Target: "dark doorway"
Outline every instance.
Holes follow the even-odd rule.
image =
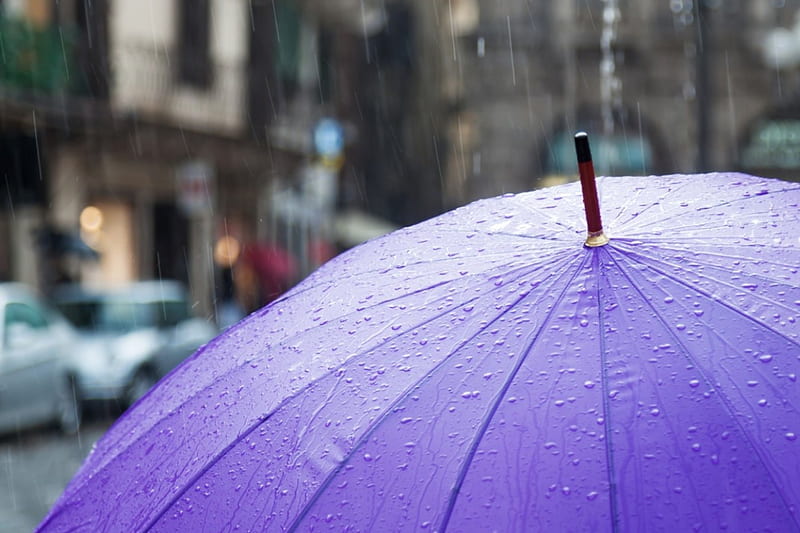
[[[154,223],[153,248],[153,273],[156,278],[163,279],[174,279],[188,284],[188,247],[189,231],[188,220],[182,212],[173,202],[155,203],[153,210]]]

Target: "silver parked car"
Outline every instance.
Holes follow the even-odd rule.
[[[180,282],[163,280],[135,282],[125,287],[113,290],[96,291],[77,286],[62,287],[54,293],[53,301],[66,318],[83,334],[85,350],[75,361],[80,393],[85,400],[119,400],[128,406],[142,396],[163,376],[217,334],[217,330],[210,322],[192,316],[185,287]]]
[[[0,283],[0,433],[7,433],[55,421],[65,432],[72,433],[78,431],[81,421],[80,398],[76,385],[76,377],[70,366],[71,351],[78,340],[75,331],[58,313],[47,307],[24,285],[13,283]]]

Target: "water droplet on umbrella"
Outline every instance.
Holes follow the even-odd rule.
[[[364,461],[369,462],[370,462],[374,459],[373,458],[370,453],[365,453],[363,456]]]
[[[682,323],[678,323],[675,328],[681,331],[686,329],[686,325]]]
[[[758,359],[763,363],[769,363],[771,360],[772,362],[773,356],[770,354],[762,354]]]
[[[756,380],[751,380],[747,381],[747,386],[752,387],[754,387],[758,385],[760,383]]]
[[[767,400],[762,398],[757,402],[759,406],[763,407],[767,405],[768,403],[768,401]]]
[[[595,387],[595,383],[593,381],[589,380],[588,380],[584,382],[584,387],[588,389],[591,389]]]
[[[796,434],[793,432],[788,432],[784,435],[787,440],[791,441],[795,441],[797,438]]]
[[[656,408],[652,408],[650,411],[650,414],[655,417],[659,416],[660,414],[660,409]]]
[[[671,296],[666,296],[663,301],[668,304],[674,302],[674,298]]]
[[[585,319],[581,319],[580,322],[580,326],[582,327],[586,327],[589,325],[589,321]]]
[[[700,309],[696,309],[692,312],[698,317],[702,316],[704,314],[704,310]]]
[[[700,381],[696,379],[693,379],[689,381],[689,383],[690,387],[695,388],[699,386],[700,382]]]
[[[592,501],[596,499],[598,497],[599,493],[595,491],[592,491],[587,494],[586,498],[588,501]]]

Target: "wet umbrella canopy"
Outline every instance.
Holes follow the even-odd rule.
[[[579,184],[480,201],[358,247],[328,263],[287,295],[230,330],[196,354],[127,413],[100,442],[41,526],[44,531],[234,531],[266,530],[405,531],[580,531],[797,530],[800,522],[800,252],[800,186],[738,173],[638,178],[601,178],[598,184],[607,244],[584,246],[586,230]]]

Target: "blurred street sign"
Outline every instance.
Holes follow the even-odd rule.
[[[326,118],[319,121],[314,129],[313,136],[314,147],[317,153],[324,158],[329,159],[335,159],[342,155],[344,148],[344,132],[343,128],[339,122],[333,119]]]
[[[177,172],[178,204],[183,211],[188,214],[194,214],[210,212],[212,204],[211,193],[214,171],[210,164],[204,161],[190,161],[180,166]]]

